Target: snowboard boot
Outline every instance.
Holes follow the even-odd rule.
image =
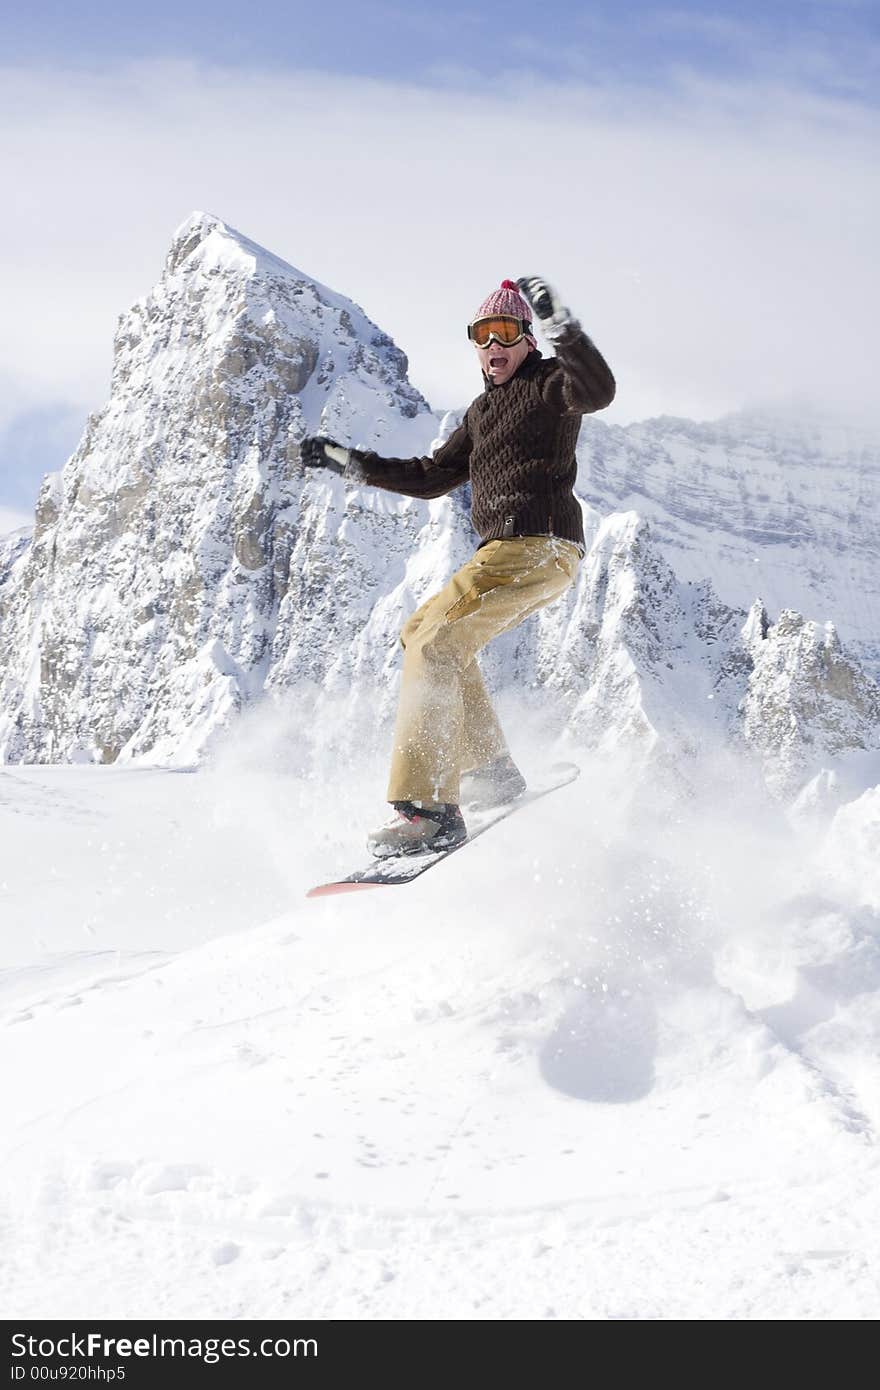
[[[463,774],[461,781],[461,802],[471,809],[482,811],[504,806],[515,800],[526,788],[527,783],[509,755],[503,755],[480,768]]]
[[[389,856],[441,852],[457,847],[467,839],[467,830],[459,806],[454,804],[425,805],[409,801],[398,801],[391,803],[397,814],[391,821],[368,837],[368,849],[377,859]]]

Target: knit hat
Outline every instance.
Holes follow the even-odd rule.
[[[505,278],[499,288],[486,298],[475,313],[471,322],[496,315],[506,315],[532,322],[532,309],[520,293],[515,282]]]

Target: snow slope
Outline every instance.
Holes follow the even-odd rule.
[[[880,1028],[880,827],[875,792],[847,805],[829,830],[792,824],[729,764],[695,801],[679,800],[659,781],[647,798],[618,763],[590,761],[578,783],[518,814],[408,888],[307,902],[305,888],[361,856],[362,829],[379,810],[378,756],[366,750],[343,771],[303,755],[297,729],[260,722],[199,774],[87,768],[20,768],[0,772],[1,905],[6,966],[2,976],[3,1257],[0,1294],[7,1316],[455,1318],[873,1318],[878,1299]],[[515,752],[526,765],[538,755],[519,724]]]

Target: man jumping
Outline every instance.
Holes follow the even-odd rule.
[[[450,849],[468,837],[459,803],[499,806],[523,793],[526,783],[512,760],[477,664],[477,654],[488,642],[560,596],[574,582],[584,550],[583,513],[573,491],[577,468],[575,451],[581,416],[608,407],[615,395],[615,379],[601,354],[543,279],[507,280],[480,305],[467,330],[480,362],[486,389],[469,405],[461,424],[432,457],[387,458],[319,437],[304,439],[301,449],[304,465],[331,468],[352,482],[426,499],[439,497],[470,480],[473,523],[482,541],[474,556],[408,619],[401,632],[404,660],[387,798],[396,812],[393,819],[369,837],[369,850],[378,857]],[[544,359],[533,335],[533,316],[537,317],[556,354]]]

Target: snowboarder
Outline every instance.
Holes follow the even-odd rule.
[[[486,388],[468,408],[461,424],[431,457],[387,458],[318,436],[304,439],[300,453],[305,466],[331,468],[352,482],[426,499],[438,497],[471,480],[473,522],[481,541],[474,557],[408,619],[401,632],[404,662],[387,798],[397,814],[369,837],[369,850],[378,857],[451,849],[468,837],[460,803],[496,806],[517,798],[527,784],[512,759],[475,660],[484,644],[558,598],[574,581],[585,548],[581,510],[572,490],[576,474],[575,449],[581,416],[604,408],[615,398],[615,380],[603,357],[545,280],[527,277],[506,281],[481,304],[467,330],[481,366]],[[532,316],[537,317],[556,354],[547,360],[537,348]]]

